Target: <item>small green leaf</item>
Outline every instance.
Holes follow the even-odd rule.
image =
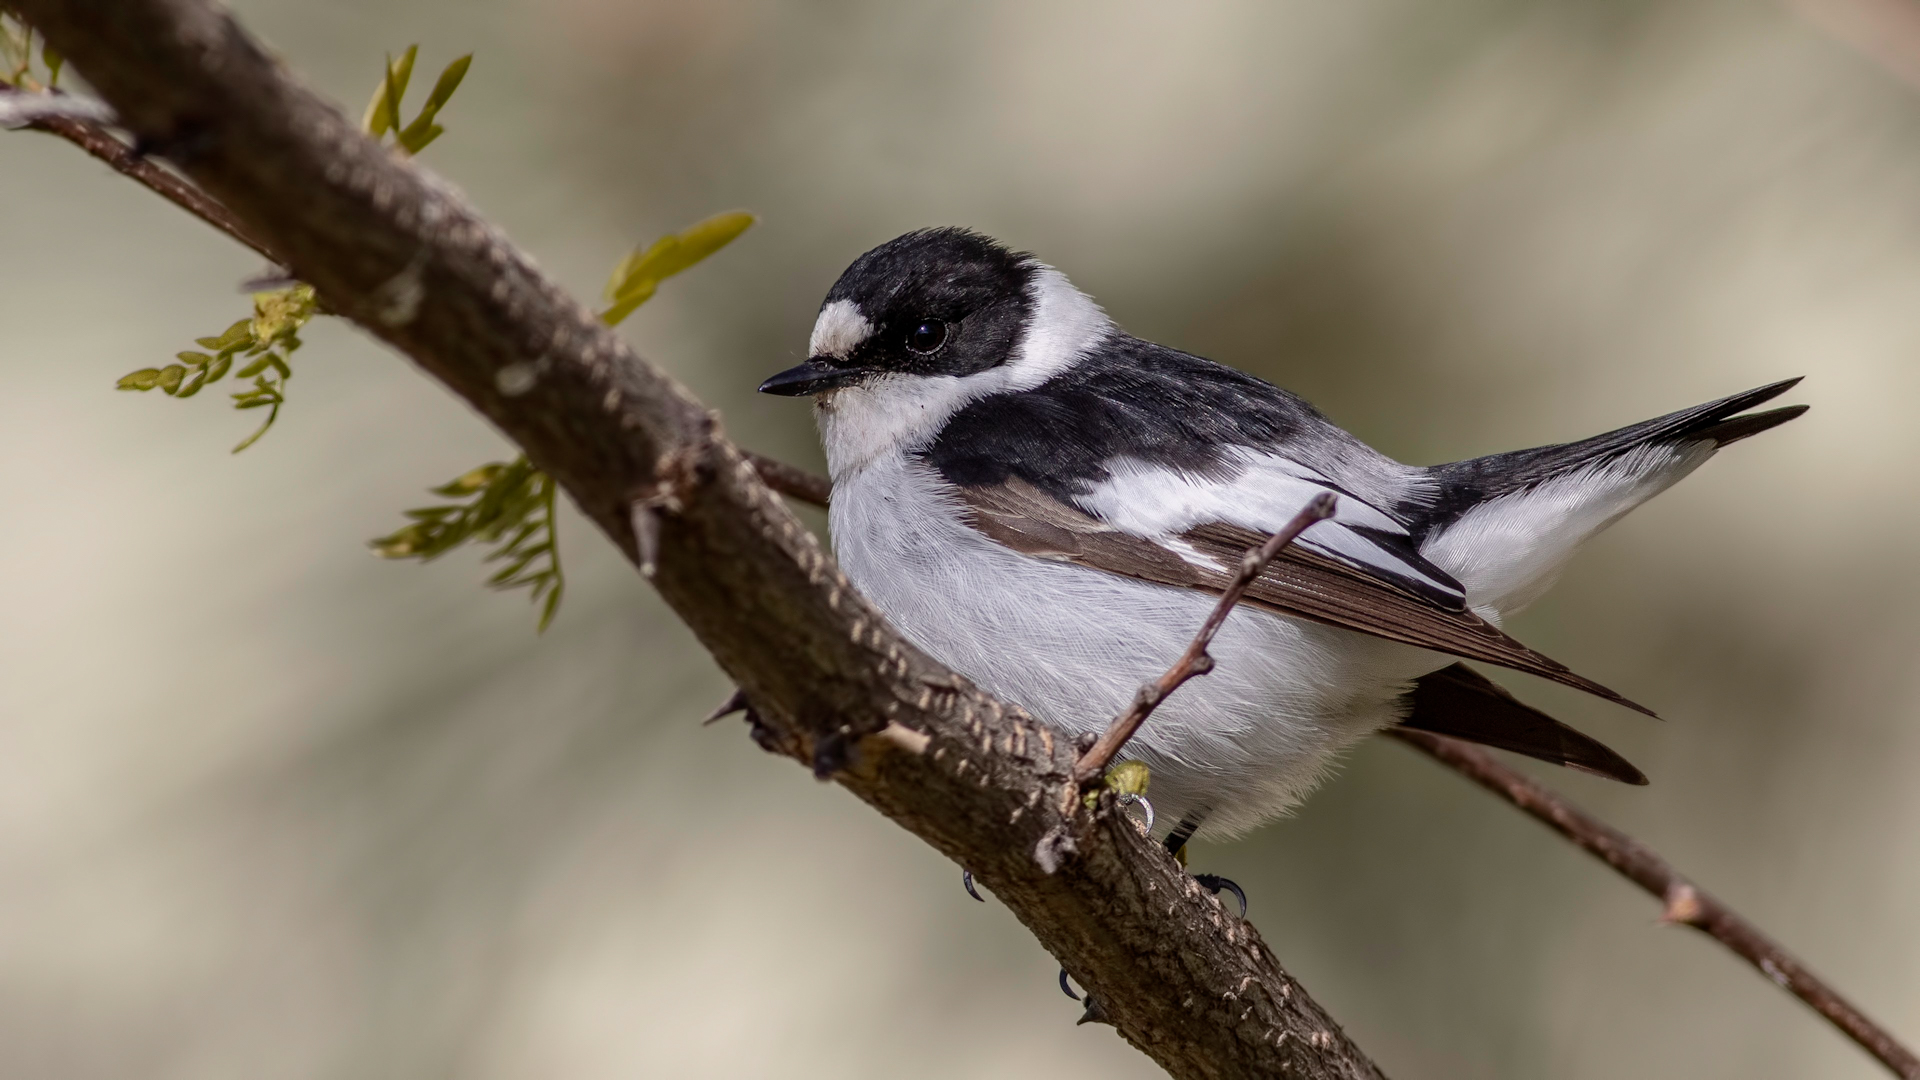
[[[243,318],[230,325],[220,336],[196,339],[196,343],[203,347],[217,351],[227,351],[240,348],[252,343],[252,318]]]
[[[745,210],[720,213],[689,227],[680,234],[679,260],[662,273],[662,277],[681,272],[725,247],[755,223],[756,218]]]
[[[491,463],[472,470],[444,485],[431,489],[433,493],[449,496],[467,495],[485,488],[495,480],[507,466],[501,463]]]
[[[157,381],[158,387],[170,395],[177,391],[186,372],[182,365],[174,364],[167,366],[161,370]]]
[[[423,132],[415,133],[410,131],[399,138],[399,142],[410,154],[418,154],[445,132],[440,125],[435,124],[430,126]]]
[[[254,444],[273,424],[277,418],[278,402],[276,401],[273,408],[259,429],[233,448],[231,453],[237,454]]]
[[[397,132],[400,128],[399,105],[407,87],[418,48],[417,44],[409,46],[397,65],[389,53],[382,81],[369,105],[363,125],[369,134],[377,139],[390,130]]]
[[[528,588],[535,603],[545,600],[540,625],[548,625],[559,607],[555,594],[565,584],[555,544],[556,484],[523,456],[509,462],[488,463],[433,489],[436,494],[461,501],[405,511],[410,522],[389,535],[369,541],[370,550],[383,558],[416,558],[427,562],[465,543],[480,542],[492,547],[484,562],[505,564],[489,576],[488,586],[498,589]]]
[[[64,63],[64,56],[50,43],[45,43],[42,49],[42,60],[49,72],[47,83],[49,89],[56,88]]]
[[[430,118],[446,105],[463,80],[472,62],[472,54],[468,53],[451,62],[442,72],[423,106],[422,115]]]
[[[212,382],[221,379],[227,372],[232,362],[231,353],[223,353],[215,358],[213,362],[207,370],[207,381]]]
[[[616,268],[608,283],[607,296],[614,303],[601,317],[609,325],[616,324],[653,295],[660,281],[685,270],[718,251],[740,235],[755,222],[754,216],[742,210],[715,215],[693,225],[679,233],[662,238],[645,249],[629,254]]]
[[[602,321],[608,325],[617,325],[654,295],[657,287],[653,281],[642,282],[643,286],[627,293],[601,314]]]
[[[210,363],[214,358],[208,354],[194,351],[183,351],[176,354],[176,358],[188,365],[198,367]]]
[[[186,384],[181,387],[175,396],[179,398],[190,398],[199,392],[208,380],[206,370],[202,369],[195,374]]]
[[[125,375],[117,382],[117,389],[147,391],[152,389],[159,384],[162,373],[159,368],[144,368]]]
[[[271,361],[271,354],[263,353],[259,358],[236,373],[237,378],[248,378],[257,376],[267,368]]]
[[[287,365],[281,357],[269,351],[264,358],[279,374],[283,382],[290,378],[292,373]]]
[[[467,54],[450,63],[440,76],[418,115],[406,129],[396,134],[397,141],[411,153],[417,153],[441,134],[442,130],[435,123],[436,115],[445,106],[464,78],[472,60],[472,54]]]

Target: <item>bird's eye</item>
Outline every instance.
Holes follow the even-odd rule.
[[[906,341],[907,347],[916,353],[929,354],[939,349],[945,342],[948,336],[948,325],[939,319],[926,319],[918,322],[908,333]]]

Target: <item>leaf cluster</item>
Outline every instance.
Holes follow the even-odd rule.
[[[555,617],[566,588],[556,540],[556,483],[522,455],[512,461],[487,463],[430,490],[445,501],[405,511],[406,525],[368,544],[382,558],[430,561],[470,542],[493,547],[484,561],[503,564],[487,581],[495,589],[528,588],[541,609],[539,627],[543,632]],[[185,399],[229,375],[254,382],[232,395],[235,409],[268,409],[263,425],[233,449],[237,453],[255,443],[276,421],[291,374],[290,355],[301,347],[300,330],[319,312],[313,288],[297,281],[287,288],[254,294],[254,316],[235,322],[221,334],[197,339],[200,350],[181,351],[173,364],[136,370],[118,380],[119,390],[158,391]],[[692,267],[732,242],[756,221],[751,213],[732,211],[715,215],[628,253],[613,270],[606,287],[607,306],[599,318],[615,326],[654,296],[661,282]],[[461,56],[445,67],[415,117],[403,123],[401,107],[415,67],[419,46],[411,45],[396,59],[390,53],[363,120],[366,132],[406,155],[417,154],[445,132],[436,120],[466,76],[472,55]],[[16,56],[30,58],[31,30],[14,20],[0,23],[0,40],[8,70],[15,72]],[[59,58],[48,50],[49,85],[58,72]]]
[[[543,631],[555,615],[565,586],[555,541],[554,482],[523,456],[512,462],[485,464],[431,491],[458,501],[406,511],[410,524],[369,544],[382,558],[430,560],[468,542],[497,545],[486,561],[506,561],[506,567],[489,579],[489,585],[502,589],[531,585],[536,602],[545,597],[540,624]],[[611,326],[618,323],[653,296],[660,280],[683,271],[730,243],[755,221],[751,214],[736,211],[716,215],[628,254],[615,269],[605,290],[612,304],[600,317]]]
[[[391,133],[394,137],[394,146],[407,155],[417,154],[445,132],[435,120],[464,79],[472,59],[471,53],[454,60],[444,69],[415,118],[403,126],[401,119],[401,104],[408,87],[418,50],[418,44],[410,45],[397,61],[388,54],[383,77],[370,102],[363,120],[364,129],[377,140]]]
[[[192,397],[208,384],[224,378],[236,361],[246,361],[235,377],[254,380],[251,386],[231,395],[237,410],[268,409],[263,424],[232,450],[236,453],[251,446],[276,422],[291,374],[290,355],[302,345],[298,333],[318,311],[314,290],[301,282],[287,288],[254,294],[254,315],[231,325],[220,335],[196,339],[203,351],[181,351],[173,364],[134,371],[118,380],[120,390],[148,391],[158,389],[176,398]],[[435,120],[461,83],[471,63],[471,54],[455,59],[442,73],[415,119],[403,126],[400,122],[400,106],[409,82],[419,46],[411,44],[397,62],[390,56],[367,113],[366,128],[376,139],[392,132],[397,147],[407,154],[417,153],[444,132]],[[10,24],[0,22],[0,40],[16,43],[23,56],[30,45],[32,32],[22,24],[16,36]],[[58,75],[58,55],[46,61],[54,78]],[[16,45],[8,44],[5,56],[11,65]]]
[[[532,601],[542,604],[539,628],[543,633],[556,614],[566,585],[558,555],[555,511],[557,484],[523,455],[510,462],[485,464],[430,491],[451,501],[405,511],[409,523],[390,535],[368,542],[375,555],[389,559],[416,558],[427,562],[471,541],[495,546],[485,561],[506,564],[489,578],[487,585],[500,590],[529,587]]]
[[[51,44],[42,39],[39,52],[44,77],[35,75],[33,66],[35,30],[18,15],[0,9],[0,79],[19,89],[36,92],[56,89],[65,59]]]
[[[183,351],[175,355],[177,362],[160,368],[143,368],[123,376],[116,385],[119,390],[149,391],[158,389],[175,398],[191,398],[207,385],[225,377],[236,362],[244,362],[234,377],[253,380],[253,385],[230,395],[237,410],[269,409],[261,426],[232,449],[235,454],[255,443],[273,424],[285,399],[284,389],[291,376],[290,356],[303,345],[298,333],[317,312],[313,288],[299,282],[287,289],[254,294],[254,316],[234,322],[221,335],[198,338],[196,343],[207,351]]]

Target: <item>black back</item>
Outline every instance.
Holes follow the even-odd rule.
[[[1081,494],[1109,477],[1107,462],[1121,456],[1198,475],[1225,475],[1225,453],[1242,447],[1281,453],[1338,481],[1342,463],[1367,450],[1300,398],[1244,372],[1117,332],[1073,367],[1034,389],[985,397],[961,409],[922,455],[950,482],[962,485],[997,484],[1015,476],[1062,500]]]

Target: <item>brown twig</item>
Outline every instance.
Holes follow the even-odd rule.
[[[1211,672],[1215,662],[1207,650],[1222,625],[1252,584],[1279,553],[1310,525],[1333,515],[1337,499],[1331,491],[1317,496],[1286,525],[1243,556],[1238,572],[1184,652],[1163,675],[1142,685],[1128,708],[1112,722],[1106,732],[1075,762],[1074,780],[1084,786],[1103,775],[1109,764],[1158,706],[1188,679]]]
[[[110,167],[188,211],[240,243],[271,261],[281,262],[276,256],[252,236],[228,210],[196,186],[147,157],[138,154],[104,125],[75,117],[54,115],[36,118],[24,125],[24,129],[44,132],[67,140]],[[0,93],[24,93],[4,81],[0,79]]]
[[[769,488],[802,502],[824,507],[828,504],[830,495],[830,482],[826,479],[789,464],[748,451],[744,455],[752,464],[762,480]]]
[[[1920,1080],[1920,1059],[1752,924],[1686,879],[1668,862],[1641,843],[1604,824],[1531,779],[1503,765],[1489,753],[1459,740],[1398,726],[1388,733],[1464,775],[1598,858],[1663,902],[1663,921],[1688,925],[1702,931],[1747,961],[1771,981],[1795,995],[1904,1080]]]

